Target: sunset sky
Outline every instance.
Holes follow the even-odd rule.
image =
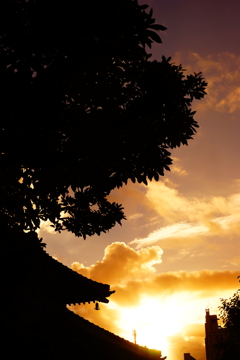
[[[204,100],[193,102],[193,110],[197,110],[196,119],[200,126],[198,133],[188,145],[172,151],[174,161],[170,171],[158,182],[150,182],[148,186],[130,183],[111,194],[111,199],[124,205],[127,220],[104,235],[84,239],[75,237],[70,233],[53,233],[47,224],[43,224],[40,233],[47,245],[47,252],[78,272],[94,280],[109,284],[116,293],[110,296],[108,305],[100,304],[101,311],[94,311],[93,304],[76,306],[75,311],[91,321],[133,342],[132,330],[137,330],[137,343],[162,350],[163,356],[167,355],[169,360],[183,360],[183,352],[189,352],[198,360],[205,360],[204,337],[205,308],[209,307],[211,314],[217,313],[221,298],[232,296],[239,286],[237,278],[240,273],[240,254],[239,247],[240,225],[240,169],[239,165],[240,133],[240,6],[239,0],[152,0],[141,0],[140,4],[149,4],[158,23],[167,27],[167,31],[160,33],[163,43],[155,45],[151,51],[154,59],[161,60],[161,56],[172,57],[172,61],[183,66],[187,73],[201,72],[208,83],[207,95]]]

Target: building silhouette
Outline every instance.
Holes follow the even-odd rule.
[[[206,309],[206,313],[205,332],[205,336],[206,360],[217,360],[218,356],[218,342],[225,339],[227,336],[227,329],[222,327],[218,325],[218,320],[216,315],[210,315],[210,313],[209,309]]]
[[[184,353],[184,360],[197,360],[195,358],[190,355],[190,353]]]

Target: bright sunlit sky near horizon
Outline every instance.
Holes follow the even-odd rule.
[[[206,307],[210,307],[210,313],[216,313],[220,298],[232,296],[239,286],[237,278],[240,273],[240,254],[239,247],[240,225],[240,169],[239,165],[240,133],[240,6],[239,0],[180,0],[141,0],[140,4],[149,4],[158,23],[168,27],[167,31],[160,33],[163,44],[153,45],[153,59],[161,60],[162,55],[171,56],[174,63],[182,64],[187,73],[201,72],[208,83],[207,95],[204,100],[193,102],[193,110],[197,110],[195,117],[200,126],[197,135],[185,146],[172,151],[173,165],[160,182],[150,182],[148,186],[130,183],[110,195],[113,200],[123,204],[128,221],[123,221],[122,227],[118,225],[108,233],[83,240],[69,233],[55,233],[45,224],[39,233],[47,244],[47,252],[78,272],[95,280],[112,285],[111,289],[117,291],[109,299],[109,305],[100,305],[102,311],[93,311],[93,304],[76,306],[75,311],[95,323],[133,342],[132,330],[137,329],[137,343],[162,350],[163,356],[167,355],[169,360],[182,360],[184,352],[189,352],[198,360],[205,360],[204,339],[204,320]]]

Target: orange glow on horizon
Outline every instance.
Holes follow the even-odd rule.
[[[196,294],[187,291],[175,294],[165,297],[143,297],[139,305],[134,307],[119,307],[114,304],[112,304],[119,315],[117,323],[118,327],[124,330],[118,335],[134,343],[133,330],[136,330],[137,334],[136,340],[138,345],[145,346],[151,349],[161,350],[163,356],[167,356],[168,360],[175,360],[176,356],[176,352],[192,352],[195,347],[197,354],[201,359],[205,358],[205,349],[204,340],[205,334],[204,330],[205,316],[205,310],[210,304],[211,314],[217,314],[220,303],[218,294],[215,298],[210,299],[203,297],[197,297]],[[228,291],[224,292],[225,297],[229,296],[230,292]]]
[[[133,341],[132,331],[134,328],[137,332],[137,344],[148,347],[149,348],[161,350],[163,355],[166,355],[168,351],[168,344],[167,337],[176,333],[180,330],[183,319],[181,314],[178,310],[176,306],[174,306],[175,300],[173,299],[163,302],[159,299],[151,298],[144,298],[139,306],[132,308],[126,308],[121,310],[121,319],[119,325],[127,331],[130,336],[127,340]]]

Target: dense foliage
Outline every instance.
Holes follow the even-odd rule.
[[[233,296],[228,299],[221,299],[221,305],[219,308],[220,312],[219,314],[222,321],[223,325],[227,330],[227,335],[223,338],[219,339],[219,341],[217,345],[219,354],[218,356],[218,360],[229,360],[227,359],[235,360],[239,360],[240,356],[240,288]]]
[[[57,230],[67,229],[80,236],[99,234],[106,231],[125,218],[121,205],[109,202],[107,197],[113,188],[120,187],[129,180],[147,183],[148,178],[158,180],[171,165],[170,150],[188,142],[196,132],[197,124],[193,117],[194,113],[191,109],[193,99],[202,99],[205,94],[206,83],[200,74],[184,76],[182,67],[174,64],[164,57],[161,62],[151,61],[146,49],[153,42],[162,42],[157,32],[166,28],[156,23],[146,5],[140,6],[136,0],[106,1],[77,2],[73,0],[2,0],[0,4],[0,104],[1,108],[0,131],[0,220],[9,227],[32,230],[38,228],[41,220],[50,220]]]

